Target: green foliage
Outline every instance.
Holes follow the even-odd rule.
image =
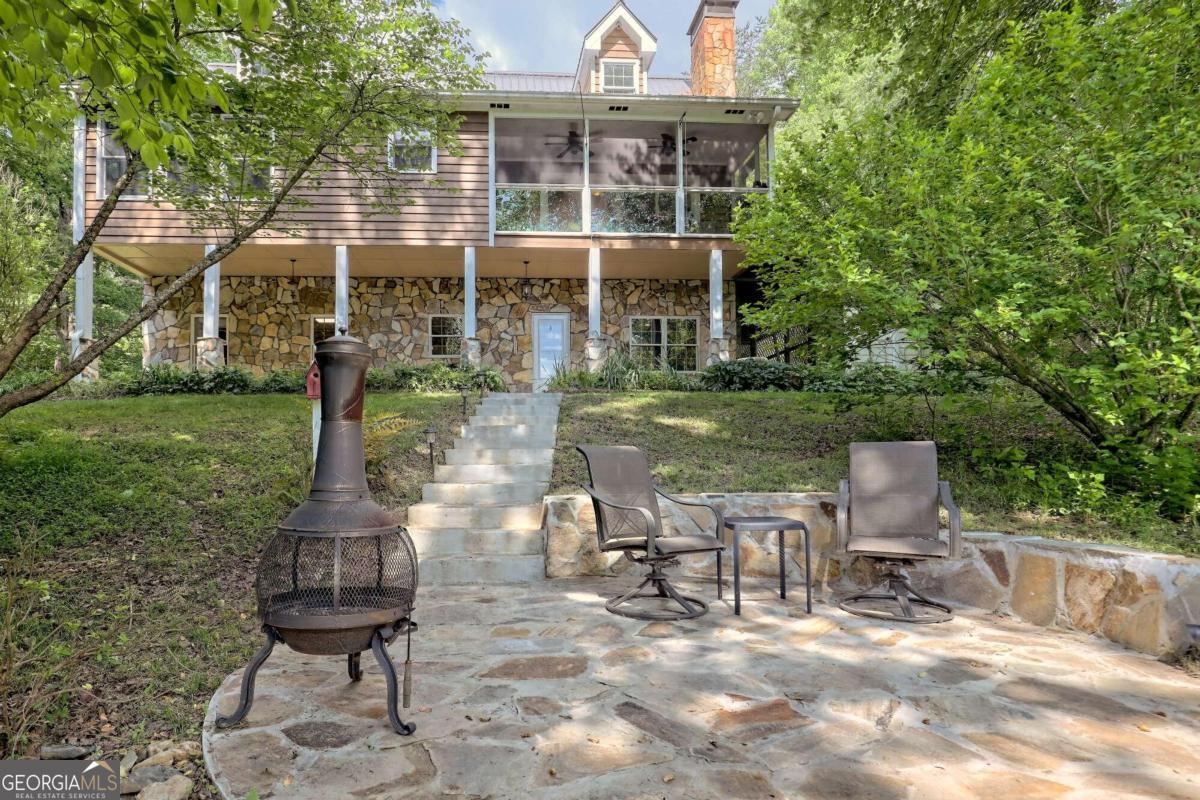
[[[300,393],[306,391],[306,371],[297,369],[293,370],[280,369],[266,372],[257,382],[257,391],[264,393]]]
[[[693,391],[701,388],[699,380],[692,375],[666,367],[658,369],[649,369],[638,364],[624,350],[615,350],[608,355],[598,371],[574,370],[560,364],[547,386],[555,391],[585,391],[601,389],[611,391],[656,390]]]
[[[454,392],[464,385],[477,389],[482,385],[492,391],[503,391],[504,385],[500,373],[494,368],[471,369],[439,362],[420,365],[397,364],[383,368],[374,368],[368,371],[367,384],[368,389],[419,392]]]
[[[270,27],[277,4],[274,0],[245,0],[236,4],[215,0],[67,0],[51,3],[0,1],[0,6],[0,42],[7,57],[0,63],[0,122],[16,140],[28,143],[55,137],[76,112],[70,95],[60,87],[72,85],[80,102],[89,109],[104,108],[125,142],[152,168],[168,162],[168,151],[191,153],[192,142],[187,125],[197,115],[206,117],[213,107],[228,108],[228,97],[205,68],[202,48],[188,46],[196,32],[212,29],[236,43],[249,40]]]
[[[799,105],[776,139],[777,152],[786,151],[793,137],[817,139],[827,127],[842,128],[855,124],[871,111],[890,107],[896,103],[886,89],[895,72],[895,47],[867,52],[858,47],[860,33],[859,28],[837,29],[825,24],[816,29],[818,8],[826,0],[777,0],[768,16],[740,30],[738,81],[739,93],[754,96],[795,98]]]
[[[1105,13],[1118,5],[1114,0],[779,0],[762,39],[761,58],[753,61],[749,74],[757,78],[765,76],[785,85],[799,80],[820,105],[827,90],[833,91],[831,108],[845,110],[864,109],[873,96],[883,99],[883,106],[897,105],[932,122],[946,115],[971,92],[980,67],[999,49],[1011,30],[1035,22],[1043,12],[1076,8],[1092,16]]]
[[[808,327],[819,361],[837,363],[889,330],[903,329],[930,354],[931,363],[1004,376],[1034,391],[1097,448],[1097,469],[1110,489],[1135,489],[1156,499],[1172,514],[1190,514],[1200,491],[1200,471],[1189,424],[1200,397],[1200,330],[1196,319],[1200,311],[1200,198],[1195,181],[1200,161],[1200,8],[1145,2],[1131,4],[1097,22],[1081,12],[1048,14],[1015,32],[981,72],[975,91],[941,125],[927,126],[916,116],[874,117],[852,131],[833,132],[818,142],[801,143],[777,168],[775,197],[759,199],[736,230],[750,261],[766,265],[768,304],[752,319],[767,328]]]
[[[58,227],[55,215],[38,189],[17,177],[4,165],[0,163],[0,347],[6,342],[37,288],[37,284],[49,274],[52,264],[62,256],[66,243]]]
[[[718,363],[707,367],[702,374],[701,381],[704,388],[713,391],[798,390],[804,388],[806,370],[801,367],[779,362],[756,359],[742,359],[735,361]]]

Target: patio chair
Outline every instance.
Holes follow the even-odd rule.
[[[665,493],[654,486],[644,454],[636,447],[580,445],[575,448],[585,457],[592,485],[583,487],[592,498],[596,518],[599,547],[602,552],[620,551],[628,560],[649,566],[650,570],[644,580],[634,589],[608,601],[605,608],[612,613],[641,620],[678,620],[699,617],[708,611],[707,603],[698,598],[683,595],[672,586],[663,570],[668,566],[676,565],[680,555],[724,550],[724,545],[718,536],[704,534],[663,536],[657,495],[680,505],[706,507],[714,516],[716,533],[721,534],[723,521],[720,511],[707,503],[684,500]],[[663,598],[675,603],[679,608],[651,609],[625,603],[647,597]],[[652,592],[642,593],[646,586],[652,586]]]
[[[945,622],[954,616],[950,606],[928,599],[913,588],[905,569],[922,560],[956,558],[961,556],[961,518],[947,482],[938,480],[936,445],[930,441],[855,443],[850,444],[850,476],[839,483],[837,518],[839,549],[848,554],[867,557],[885,565],[884,580],[873,589],[844,598],[838,606],[847,612],[874,618],[917,623]],[[939,537],[938,510],[939,500],[950,516],[948,541]],[[876,591],[886,584],[887,591]]]

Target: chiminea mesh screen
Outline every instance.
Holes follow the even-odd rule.
[[[365,536],[309,536],[280,532],[270,542],[262,557],[257,583],[258,612],[263,619],[270,619],[282,615],[346,615],[388,610],[397,618],[408,616],[412,611],[416,581],[416,555],[407,534],[400,528],[389,532]]]

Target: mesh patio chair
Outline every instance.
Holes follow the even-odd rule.
[[[722,533],[723,521],[720,511],[707,503],[684,500],[665,493],[654,486],[644,454],[636,447],[580,445],[576,449],[585,457],[592,485],[583,487],[592,498],[596,518],[599,547],[602,552],[621,551],[626,559],[651,567],[640,586],[606,602],[606,609],[612,613],[642,620],[678,620],[699,617],[708,611],[707,603],[700,599],[683,595],[672,586],[664,572],[665,567],[677,564],[680,555],[724,550],[720,537],[704,534],[663,536],[657,495],[681,505],[707,508],[714,516],[716,534]],[[673,601],[679,608],[652,609],[626,604],[637,599],[650,597]],[[649,585],[653,591],[642,592]]]
[[[954,617],[951,607],[923,596],[913,588],[905,569],[922,560],[956,558],[961,556],[961,518],[947,482],[938,480],[936,445],[930,441],[855,443],[850,444],[850,478],[840,481],[837,512],[839,548],[844,552],[873,559],[885,565],[884,581],[872,589],[843,599],[838,606],[850,613],[875,618],[918,623],[944,622]],[[947,509],[949,517],[948,541],[939,537],[938,502]],[[876,591],[886,584],[887,591]]]

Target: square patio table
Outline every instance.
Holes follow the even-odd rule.
[[[810,532],[805,522],[789,518],[774,516],[735,516],[724,518],[724,527],[733,532],[734,588],[734,614],[740,615],[741,608],[740,585],[740,562],[739,541],[741,533],[758,531],[777,532],[778,536],[779,570],[779,590],[781,599],[786,599],[786,577],[784,539],[786,531],[798,530],[803,532],[805,557],[806,611],[812,614],[812,594]],[[722,552],[717,550],[717,569],[718,599],[723,598],[722,561]]]

